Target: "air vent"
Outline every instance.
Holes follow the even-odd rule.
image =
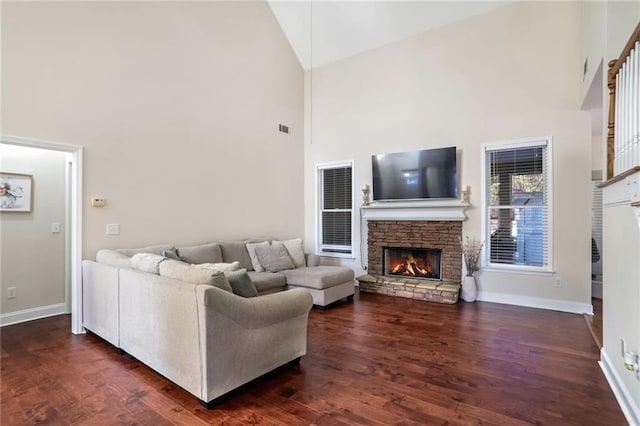
[[[282,124],[279,124],[279,131],[283,133],[288,134],[289,132],[289,127]]]

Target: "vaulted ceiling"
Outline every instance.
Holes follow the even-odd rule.
[[[491,1],[439,1],[417,0],[412,1],[392,0],[383,1],[307,0],[292,1],[280,0],[270,0],[269,3],[274,13],[300,62],[305,69],[310,69],[412,36],[430,29],[439,27],[486,12],[514,1],[515,0]]]

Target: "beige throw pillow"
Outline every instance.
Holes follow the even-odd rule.
[[[131,264],[134,269],[144,272],[155,274],[159,274],[159,266],[166,258],[162,256],[156,254],[148,253],[139,253],[132,256],[131,260]]]
[[[304,249],[303,247],[303,243],[301,238],[297,238],[284,241],[272,241],[272,245],[284,244],[284,245],[296,268],[298,268],[306,266]]]
[[[264,241],[259,243],[246,243],[246,247],[249,254],[254,271],[259,272],[264,272],[265,269],[258,259],[256,252],[256,247],[270,247],[270,241]]]
[[[159,271],[161,276],[189,282],[196,284],[205,284],[215,286],[232,293],[232,289],[223,272],[215,272],[205,268],[198,268],[194,266],[183,262],[170,259],[168,259],[160,263]]]
[[[256,247],[256,254],[261,265],[269,272],[276,272],[288,269],[296,269],[284,245],[269,246],[260,246]]]
[[[97,252],[96,257],[96,262],[99,263],[122,268],[131,268],[131,257],[125,255],[116,251],[108,249],[102,249]]]
[[[240,269],[240,261],[235,261],[230,263],[207,263],[191,265],[195,268],[211,270],[213,272],[229,272],[236,271]]]

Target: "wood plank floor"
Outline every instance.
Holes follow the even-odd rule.
[[[172,424],[383,425],[491,424],[500,425],[626,425],[625,420],[597,364],[599,353],[581,315],[479,302],[444,305],[363,293],[352,303],[339,305],[326,311],[310,312],[308,353],[298,366],[285,368],[263,378],[233,394],[214,409],[205,410],[194,397],[136,361],[119,354],[113,347],[92,335],[71,335],[69,316],[61,316],[5,327],[1,329],[0,418],[1,425],[48,424],[125,424],[158,425]]]
[[[592,303],[594,314],[590,315],[584,314],[585,320],[588,328],[597,347],[602,348],[603,335],[602,308],[603,301],[600,299],[593,298]]]

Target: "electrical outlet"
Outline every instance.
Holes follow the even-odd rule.
[[[557,288],[561,288],[562,286],[562,282],[560,277],[555,277],[555,287]]]
[[[9,299],[16,298],[16,287],[9,287],[11,288],[7,288],[7,298]]]

